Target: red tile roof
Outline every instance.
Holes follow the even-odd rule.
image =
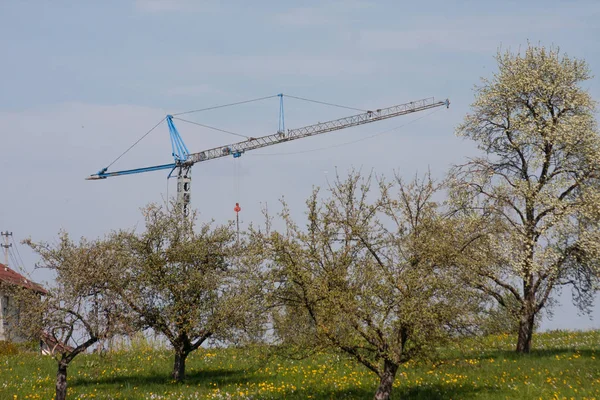
[[[31,281],[17,272],[5,265],[0,263],[0,281],[5,283],[18,285],[35,291],[42,294],[46,294],[47,292],[42,286],[36,283]]]

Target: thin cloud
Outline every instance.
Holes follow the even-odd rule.
[[[196,85],[177,86],[167,89],[166,94],[169,96],[195,96],[207,94],[223,94],[223,92],[207,84],[200,84]]]
[[[424,48],[432,48],[453,51],[476,52],[487,52],[500,46],[504,48],[518,45],[528,38],[534,38],[540,34],[567,28],[576,23],[571,18],[564,16],[560,17],[555,15],[539,15],[535,17],[523,16],[471,16],[449,21],[444,18],[431,18],[429,24],[436,27],[432,29],[417,28],[402,30],[377,29],[361,31],[358,44],[361,49],[373,51],[404,50],[412,50]],[[416,26],[424,26],[419,21]]]
[[[323,10],[318,8],[296,8],[274,15],[274,21],[282,25],[291,26],[303,26],[322,25],[326,25],[339,22],[339,18],[323,13]]]
[[[311,7],[304,7],[292,8],[284,12],[278,13],[274,15],[273,20],[277,23],[287,26],[306,26],[335,25],[342,24],[348,21],[352,12],[357,10],[361,10],[373,6],[370,2],[355,0],[349,0],[341,2],[322,2],[319,6]]]
[[[328,57],[323,57],[307,55],[294,54],[292,55],[254,55],[232,56],[211,55],[193,56],[181,64],[197,73],[205,73],[225,75],[232,74],[239,74],[250,77],[287,76],[332,77],[362,75],[372,73],[378,69],[377,63],[373,60],[361,58],[338,57],[334,56]]]
[[[197,12],[214,10],[216,3],[212,1],[176,0],[136,0],[135,4],[135,8],[140,11],[149,13],[170,12]]]

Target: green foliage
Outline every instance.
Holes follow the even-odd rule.
[[[260,314],[256,312],[259,298],[260,280],[255,265],[246,260],[251,252],[245,252],[244,243],[237,243],[232,225],[197,224],[195,213],[188,217],[184,217],[180,208],[174,204],[169,208],[151,204],[144,209],[145,228],[140,234],[133,230],[117,232],[111,236],[111,248],[120,260],[118,266],[107,272],[109,290],[117,294],[128,311],[122,318],[132,331],[151,329],[162,334],[175,350],[175,362],[173,376],[180,381],[184,378],[186,357],[208,340],[235,342],[254,337],[261,326]]]
[[[172,382],[167,376],[171,366],[170,352],[152,350],[110,353],[103,357],[93,354],[83,354],[74,360],[70,369],[71,384],[69,394],[71,398],[174,400],[212,399],[314,399],[319,400],[340,399],[371,399],[378,382],[372,373],[346,356],[336,353],[321,353],[302,360],[264,359],[267,348],[201,349],[190,355],[188,381],[183,385]],[[400,367],[391,399],[484,399],[489,400],[555,398],[591,399],[600,395],[600,378],[598,367],[600,356],[600,331],[578,332],[556,331],[534,335],[535,350],[527,356],[514,355],[512,339],[509,335],[496,335],[457,341],[441,350],[442,358],[439,362],[411,362]],[[35,355],[26,357],[17,356],[0,356],[0,398],[52,398],[54,363],[50,357]]]
[[[481,216],[482,240],[464,269],[465,280],[510,310],[517,303],[519,322],[518,352],[529,352],[536,317],[548,305],[558,287],[570,284],[574,289],[574,300],[581,310],[589,311],[599,282],[600,270],[600,210],[597,206],[600,199],[600,140],[595,119],[596,104],[588,92],[581,87],[591,76],[585,61],[561,55],[558,49],[528,46],[523,53],[501,53],[497,54],[498,72],[476,89],[476,97],[471,111],[457,130],[457,134],[475,141],[484,153],[452,171],[454,204],[469,217]]]
[[[39,340],[28,340],[30,341],[19,342],[15,344],[18,348],[20,352],[30,353],[33,352],[39,352],[40,350],[40,344]]]
[[[0,341],[0,356],[5,356],[18,354],[19,352],[19,347],[15,344],[11,342],[7,341]]]
[[[32,341],[39,341],[43,335],[62,345],[56,353],[56,357],[68,364],[74,357],[99,341],[121,332],[123,328],[116,317],[124,311],[119,305],[113,293],[109,291],[107,286],[108,278],[106,272],[117,263],[117,259],[106,241],[101,239],[89,240],[82,238],[77,242],[72,240],[66,232],[60,232],[58,240],[53,243],[25,241],[41,257],[40,266],[54,275],[54,282],[48,287],[48,291],[43,296],[28,290],[21,290],[14,293],[15,300],[21,304],[20,323],[20,334]]]
[[[132,353],[155,351],[162,351],[167,350],[168,345],[165,341],[160,339],[157,335],[153,335],[149,332],[138,331],[128,336],[121,336],[113,338],[110,344],[109,351],[118,352],[134,352]]]
[[[503,306],[492,303],[479,313],[478,317],[477,326],[478,333],[485,336],[490,335],[505,334],[514,335],[518,334],[519,326],[519,305],[516,300],[510,297],[507,297],[507,305]]]
[[[381,383],[377,396],[378,400],[388,398],[397,369],[402,364],[414,358],[427,356],[438,345],[448,339],[470,309],[468,294],[454,277],[452,259],[457,255],[451,238],[440,240],[441,232],[452,231],[450,221],[443,217],[442,206],[433,200],[440,188],[428,176],[406,183],[399,179],[393,184],[380,181],[374,194],[370,177],[363,178],[356,172],[344,180],[339,179],[332,185],[326,198],[321,199],[318,190],[308,199],[306,229],[302,228],[293,221],[285,204],[280,216],[286,229],[262,234],[255,232],[254,240],[264,245],[271,271],[271,301],[277,338],[294,352],[330,347],[346,352],[380,377]]]
[[[107,287],[108,277],[104,274],[117,260],[106,241],[98,239],[91,241],[84,238],[75,243],[66,232],[61,232],[58,240],[52,243],[25,241],[41,258],[40,265],[54,274],[54,282],[43,295],[29,290],[17,290],[13,292],[15,302],[20,305],[19,323],[17,328],[21,336],[33,341],[44,340],[48,345],[57,364],[56,400],[64,400],[67,396],[67,372],[68,366],[76,356],[84,352],[100,341],[120,332],[122,327],[117,316],[123,312],[112,293]]]

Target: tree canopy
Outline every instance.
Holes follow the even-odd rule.
[[[321,347],[333,347],[346,352],[380,377],[380,384],[375,399],[389,399],[398,366],[416,356],[426,354],[448,338],[454,326],[458,326],[469,308],[466,292],[452,276],[449,261],[455,253],[452,240],[438,236],[439,230],[444,231],[446,222],[440,212],[441,207],[434,198],[439,187],[428,177],[407,184],[399,179],[393,185],[380,181],[376,193],[372,193],[372,178],[362,178],[355,172],[345,180],[338,179],[330,188],[329,197],[322,199],[317,189],[308,200],[306,228],[302,228],[292,220],[289,210],[285,204],[280,216],[286,227],[280,232],[255,233],[255,240],[264,244],[272,275],[272,305],[275,311],[275,327],[281,341],[295,345],[306,345],[306,335],[311,335],[314,344]]]
[[[46,288],[46,292],[42,295],[34,291],[19,288],[13,291],[16,302],[20,303],[19,326],[21,335],[35,341],[43,340],[57,361],[58,367],[56,383],[56,400],[65,399],[67,392],[67,370],[70,363],[75,357],[100,341],[118,333],[123,333],[123,325],[119,322],[126,311],[118,300],[107,287],[108,277],[105,273],[117,265],[118,261],[107,241],[102,239],[90,241],[83,238],[76,243],[63,231],[59,236],[57,243],[52,244],[43,242],[37,243],[27,239],[26,243],[41,257],[40,267],[51,271],[55,275],[54,283]]]
[[[235,233],[231,225],[213,226],[207,223],[197,227],[195,213],[185,217],[177,206],[168,208],[156,205],[150,205],[144,209],[145,229],[141,234],[131,230],[115,233],[111,238],[112,245],[120,257],[120,266],[111,272],[110,289],[117,293],[124,304],[132,313],[128,324],[136,329],[150,328],[163,334],[175,350],[173,378],[179,381],[185,378],[185,358],[209,339],[231,341],[259,332],[261,316],[256,311],[259,282],[255,274],[256,270],[251,263],[243,262],[251,255],[244,253],[243,244],[236,244]]]
[[[490,236],[485,248],[486,261],[473,262],[468,272],[470,278],[476,277],[475,286],[491,295],[503,306],[517,302],[516,313],[519,320],[518,352],[529,352],[536,318],[560,286],[569,285],[574,289],[575,299],[581,309],[586,310],[592,301],[599,271],[600,239],[599,233],[600,211],[599,204],[600,141],[594,116],[596,104],[581,84],[590,78],[590,71],[585,61],[561,55],[558,49],[530,46],[522,53],[505,52],[497,54],[498,72],[476,88],[476,98],[471,112],[457,129],[459,135],[475,141],[484,154],[454,169],[454,199],[461,208],[485,217],[482,227]]]

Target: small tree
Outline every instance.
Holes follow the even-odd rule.
[[[56,359],[58,364],[56,383],[56,400],[65,400],[67,393],[67,370],[70,363],[77,355],[85,351],[99,341],[110,336],[120,330],[115,318],[123,311],[118,309],[118,303],[106,288],[106,277],[102,275],[107,265],[116,262],[106,242],[100,240],[90,241],[82,238],[79,243],[73,242],[66,233],[61,233],[57,244],[26,242],[41,258],[40,266],[53,272],[55,276],[55,282],[47,288],[47,294],[40,296],[32,290],[17,290],[13,292],[21,306],[19,329],[21,334],[33,340],[43,340],[53,349],[52,353]]]
[[[283,232],[254,233],[254,239],[264,245],[272,266],[272,304],[275,310],[275,325],[281,340],[297,345],[314,341],[319,346],[331,346],[349,354],[377,375],[381,380],[374,399],[389,399],[398,367],[413,357],[426,354],[447,339],[452,327],[462,325],[461,318],[469,307],[463,290],[446,267],[456,254],[452,238],[445,238],[438,234],[452,227],[440,214],[440,207],[433,198],[439,188],[428,178],[407,184],[397,179],[398,197],[391,196],[392,185],[380,183],[378,196],[370,194],[371,180],[354,173],[345,181],[338,179],[330,190],[330,197],[320,201],[318,189],[307,201],[308,217],[306,230],[293,222],[286,204],[280,215],[286,226]]]
[[[577,305],[584,311],[591,305],[598,276],[600,211],[597,205],[600,199],[600,143],[594,118],[595,102],[579,85],[591,76],[585,61],[561,56],[558,50],[529,46],[523,54],[506,53],[497,55],[499,70],[490,80],[483,80],[483,85],[477,88],[473,111],[457,129],[458,134],[476,141],[485,154],[455,169],[454,199],[463,209],[478,212],[488,221],[482,229],[490,233],[486,242],[487,261],[475,261],[467,271],[474,286],[488,294],[503,307],[512,307],[517,303],[518,329],[517,352],[529,353],[536,318],[548,303],[556,289],[563,285],[572,285]]]
[[[129,325],[139,329],[150,328],[163,334],[175,350],[175,355],[172,376],[177,382],[185,379],[185,363],[187,356],[210,338],[228,341],[250,337],[260,329],[260,315],[255,312],[259,282],[255,277],[252,263],[245,263],[243,259],[252,256],[244,253],[243,243],[236,245],[236,236],[231,225],[213,227],[209,224],[203,224],[195,231],[195,212],[186,218],[177,206],[168,210],[158,205],[151,205],[144,209],[145,231],[139,234],[132,231],[123,231],[113,235],[112,243],[121,256],[121,266],[112,273],[110,285],[133,315]]]

